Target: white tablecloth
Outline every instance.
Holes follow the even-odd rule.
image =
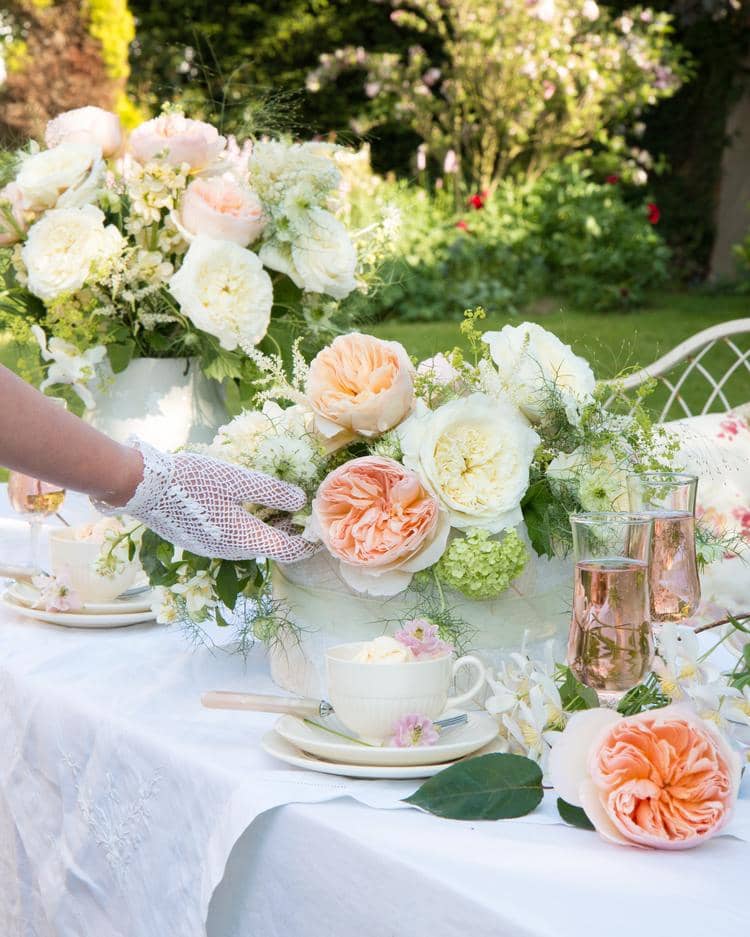
[[[200,692],[215,688],[273,691],[259,647],[245,666],[238,658],[187,645],[179,631],[151,625],[113,631],[81,632],[25,621],[4,609],[0,613],[0,931],[2,937],[342,937],[449,937],[471,933],[501,937],[568,937],[605,932],[609,937],[653,933],[722,937],[737,934],[748,919],[746,883],[750,859],[750,801],[743,800],[730,834],[687,853],[658,853],[610,847],[593,834],[560,825],[551,799],[531,817],[496,823],[456,823],[397,806],[416,783],[353,781],[289,769],[260,752],[257,741],[275,720],[269,715],[202,710]],[[18,533],[0,525],[0,561]]]

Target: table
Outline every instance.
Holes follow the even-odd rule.
[[[28,622],[0,609],[0,934],[4,937],[418,937],[449,937],[471,934],[516,937],[563,937],[605,933],[610,937],[662,933],[684,937],[734,937],[748,921],[746,883],[750,859],[750,799],[741,800],[733,836],[721,836],[700,849],[682,853],[649,852],[610,846],[594,834],[560,825],[550,797],[537,814],[516,821],[459,823],[428,816],[399,804],[415,783],[351,781],[286,768],[265,755],[256,744],[275,716],[203,710],[198,699],[203,690],[219,688],[272,692],[261,647],[253,650],[247,664],[223,652],[189,646],[178,630],[149,625],[91,633]],[[9,549],[13,534],[0,525],[0,549]]]

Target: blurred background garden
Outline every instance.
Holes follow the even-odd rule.
[[[41,135],[50,116],[88,103],[115,110],[131,128],[171,104],[218,125],[223,133],[319,138],[352,147],[344,172],[355,226],[377,216],[390,222],[389,247],[375,284],[362,302],[361,317],[378,334],[399,339],[419,358],[459,341],[456,325],[464,310],[481,304],[492,327],[521,317],[537,319],[592,360],[602,378],[648,362],[700,329],[750,312],[750,7],[742,0],[661,0],[646,6],[591,0],[288,0],[227,3],[124,0],[5,0],[0,11],[0,144],[7,151]],[[0,333],[0,358],[12,366],[24,353],[7,330]],[[750,378],[738,368],[732,397],[750,400]]]

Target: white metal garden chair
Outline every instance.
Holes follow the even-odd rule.
[[[705,399],[699,413],[704,414],[722,407],[725,412],[748,403],[750,394],[746,394],[744,399],[731,399],[730,380],[746,371],[750,377],[750,340],[744,342],[737,337],[745,335],[750,339],[750,317],[727,321],[710,327],[690,337],[651,364],[624,378],[604,383],[617,388],[607,402],[612,401],[621,392],[631,391],[653,378],[668,389],[668,397],[658,418],[660,422],[697,415],[684,399],[683,392],[688,382],[703,381],[707,386]],[[729,349],[719,355],[711,354],[716,350]],[[732,359],[727,366],[726,357]],[[714,362],[711,357],[721,359]]]

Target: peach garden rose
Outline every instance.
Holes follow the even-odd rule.
[[[338,337],[315,357],[311,363],[306,385],[308,403],[315,412],[318,430],[327,438],[358,435],[369,437],[377,436],[398,425],[411,411],[414,401],[413,368],[405,349],[399,342],[385,341],[357,332]]]
[[[263,207],[257,196],[249,189],[239,185],[230,175],[220,177],[195,179],[188,185],[182,200],[179,219],[183,228],[193,235],[203,235],[214,239],[231,241],[244,247],[257,239],[265,226]]]
[[[435,499],[421,484],[416,474],[391,459],[367,455],[346,463],[330,473],[320,486],[312,505],[312,529],[320,538],[330,553],[339,559],[342,578],[355,590],[378,595],[393,595],[407,587],[413,574],[435,563],[445,550],[449,526]]]
[[[733,813],[740,782],[740,759],[720,733],[685,706],[673,705],[623,718],[609,709],[594,709],[574,714],[550,754],[549,777],[559,796],[571,804],[581,807],[604,839],[623,845],[669,849],[693,848],[723,829]]]

